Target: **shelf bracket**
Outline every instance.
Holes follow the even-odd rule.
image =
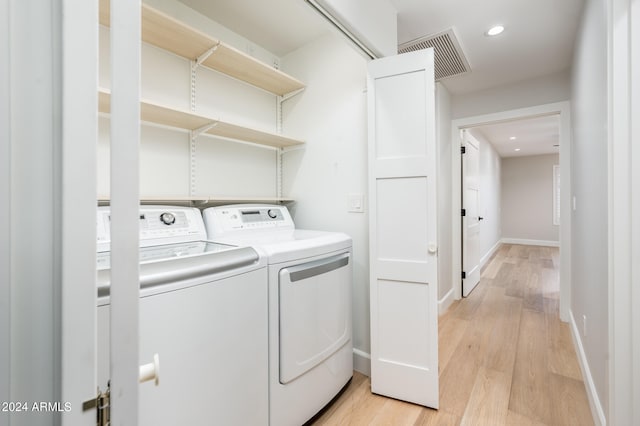
[[[212,128],[216,126],[219,122],[220,121],[215,121],[210,123],[209,123],[199,128],[191,130],[191,138],[194,139],[198,137]]]
[[[198,56],[194,62],[196,63],[196,66],[202,65],[202,63],[208,59],[219,47],[221,45],[221,41],[218,41],[215,45],[210,48],[199,56]]]
[[[282,147],[281,149],[283,154],[290,153],[288,152],[303,150],[306,148],[305,145],[295,145],[297,146]]]
[[[301,88],[290,92],[289,92],[281,96],[279,96],[279,102],[281,103],[297,95],[305,90],[305,88]]]

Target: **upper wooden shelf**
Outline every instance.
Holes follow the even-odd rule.
[[[298,80],[244,53],[165,14],[147,5],[142,2],[142,19],[141,28],[143,41],[188,59],[195,60],[213,48],[216,48],[201,64],[205,66],[280,96],[305,88],[304,84]],[[100,24],[110,27],[110,0],[100,0]]]
[[[183,111],[169,108],[141,100],[140,111],[140,120],[194,131],[212,125],[203,132],[215,136],[274,147],[281,148],[304,144],[302,141],[275,134],[233,124]],[[110,113],[110,93],[100,88],[98,110],[103,113]]]

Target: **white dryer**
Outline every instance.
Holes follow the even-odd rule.
[[[232,205],[205,209],[203,214],[209,239],[220,243],[251,246],[267,258],[269,274],[269,417],[271,426],[300,426],[321,410],[347,383],[353,375],[351,294],[352,290],[352,242],[348,234],[297,229],[286,207],[273,205]]]
[[[266,263],[253,248],[207,242],[201,212],[194,208],[167,206],[140,206],[140,264],[139,341],[140,363],[145,364],[159,355],[160,372],[159,385],[143,384],[139,390],[139,421],[142,426],[209,425],[268,425],[268,296]],[[106,383],[109,376],[110,254],[110,212],[108,207],[100,207],[97,212],[98,282],[98,383]]]

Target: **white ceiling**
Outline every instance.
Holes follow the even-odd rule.
[[[277,56],[282,57],[330,31],[326,22],[310,7],[302,0],[179,0],[180,2],[210,18],[238,34],[252,41]]]
[[[443,84],[454,94],[461,94],[559,72],[570,67],[574,42],[584,1],[580,0],[419,0],[391,0],[398,12],[398,44],[453,28],[471,67],[470,73],[444,80]],[[505,31],[496,37],[488,37],[483,34],[492,26],[497,24],[504,25]]]
[[[471,67],[472,72],[445,79],[443,83],[452,94],[462,94],[550,74],[566,70],[570,66],[574,41],[584,0],[390,0],[398,12],[398,44],[453,28]],[[283,56],[316,38],[328,30],[328,24],[313,11],[303,0],[179,0],[184,4],[200,12],[279,56]],[[502,24],[506,29],[501,35],[491,38],[484,35],[485,31],[494,24]]]
[[[559,147],[553,145],[559,145],[559,115],[548,115],[543,116],[474,127],[474,131],[480,132],[494,147],[501,157],[510,157],[559,153]]]
[[[453,28],[471,67],[471,72],[445,79],[441,81],[453,95],[459,95],[555,73],[568,69],[571,63],[573,48],[584,0],[390,0],[398,12],[398,44]],[[179,0],[183,3],[281,57],[297,49],[329,31],[329,25],[302,0]],[[495,146],[501,156],[530,155],[558,152],[552,145],[558,143],[558,118],[546,117],[485,126],[480,129]],[[483,35],[494,24],[502,24],[506,30],[501,34],[492,38]],[[513,151],[514,143],[507,141],[510,135],[516,135],[521,151]]]

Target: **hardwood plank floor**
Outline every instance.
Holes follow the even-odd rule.
[[[352,425],[433,426],[475,425],[553,426],[574,425],[587,426],[593,423],[586,393],[568,325],[559,321],[558,310],[558,248],[503,244],[483,270],[480,283],[469,297],[454,303],[440,319],[439,332],[440,410],[435,410],[372,394],[368,377],[356,372],[351,382],[338,398],[309,423],[313,425]]]

